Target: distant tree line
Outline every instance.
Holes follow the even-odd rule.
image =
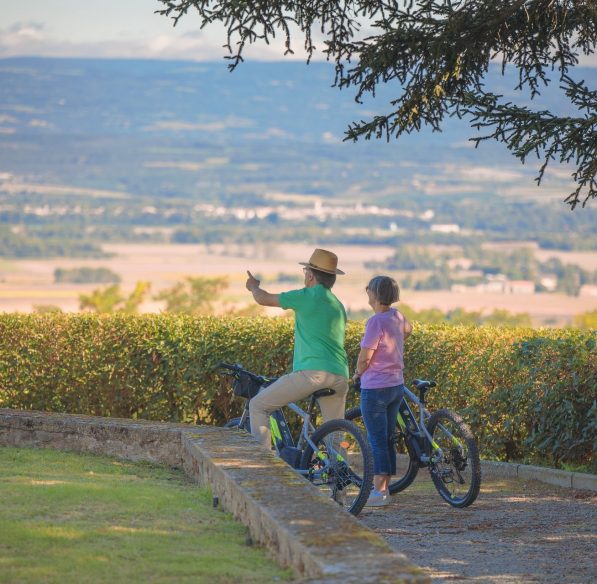
[[[0,257],[11,258],[36,258],[59,257],[102,258],[110,257],[112,255],[103,251],[98,243],[84,240],[61,238],[51,238],[45,239],[18,233],[13,233],[0,227]]]
[[[432,275],[421,277],[407,274],[401,278],[401,286],[418,290],[435,290],[448,289],[455,284],[474,285],[482,283],[488,276],[502,275],[511,280],[526,280],[534,282],[538,291],[548,291],[541,281],[545,277],[555,277],[557,281],[554,291],[573,296],[577,295],[584,284],[597,284],[597,271],[586,270],[575,264],[565,263],[556,257],[550,258],[544,262],[537,260],[532,250],[524,248],[507,253],[487,250],[477,246],[470,245],[464,246],[462,252],[455,251],[434,253],[425,248],[408,245],[397,249],[391,257],[381,262],[368,262],[364,265],[371,270],[399,271],[403,272],[432,271]],[[463,257],[471,261],[469,268],[464,272],[479,273],[482,275],[461,276],[459,268],[449,268],[449,260]]]
[[[480,201],[460,195],[410,198],[387,202],[377,201],[374,193],[370,202],[390,206],[402,212],[407,211],[413,216],[351,215],[326,219],[324,226],[317,217],[306,217],[300,221],[291,221],[272,216],[242,220],[229,215],[221,217],[207,217],[195,209],[196,201],[181,199],[173,200],[133,200],[124,205],[120,201],[97,199],[79,205],[71,198],[52,197],[52,205],[65,212],[61,216],[30,213],[31,209],[46,209],[49,201],[41,196],[27,195],[17,200],[0,191],[0,255],[4,257],[101,257],[100,244],[123,242],[204,243],[245,243],[289,241],[329,244],[388,245],[401,246],[410,244],[468,245],[481,238],[485,241],[535,241],[544,249],[579,250],[597,250],[597,235],[594,228],[597,217],[597,209],[587,209],[581,213],[559,213],[553,206],[493,197]],[[443,233],[429,229],[433,223],[458,225],[459,231],[455,233]],[[435,216],[430,220],[422,220],[421,215],[431,209]],[[240,204],[228,201],[232,206]]]
[[[505,326],[514,327],[518,326],[529,327],[533,325],[529,313],[511,313],[505,310],[497,309],[486,315],[478,311],[468,311],[458,308],[444,312],[437,308],[417,310],[400,302],[399,309],[410,321],[428,324],[438,324],[445,323],[453,325],[498,326]],[[348,311],[349,320],[360,320],[367,319],[373,314],[368,309],[358,311]]]
[[[108,268],[102,267],[96,268],[82,267],[68,269],[64,268],[58,268],[54,270],[54,283],[121,283],[121,277],[117,274]]]

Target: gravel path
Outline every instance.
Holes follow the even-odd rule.
[[[527,482],[514,480],[484,479],[479,499],[470,507],[462,510],[450,508],[436,493],[427,472],[422,470],[413,486],[392,498],[392,504],[383,508],[366,508],[359,517],[368,526],[385,538],[393,548],[407,555],[415,564],[428,571],[433,583],[466,582],[493,584],[536,583],[592,584],[597,581],[597,493],[560,488],[533,481]]]

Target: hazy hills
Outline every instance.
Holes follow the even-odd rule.
[[[92,190],[72,190],[76,200],[92,209],[78,225],[93,224],[93,207],[127,197],[126,214],[119,210],[118,220],[100,214],[106,224],[161,224],[154,214],[149,221],[142,211],[146,205],[180,205],[163,213],[168,225],[201,226],[185,205],[200,203],[253,206],[271,202],[272,195],[315,195],[340,204],[375,203],[417,213],[432,209],[437,221],[498,235],[501,239],[526,237],[543,241],[554,234],[561,240],[568,233],[582,239],[594,235],[595,209],[570,211],[561,202],[572,189],[568,169],[553,167],[539,190],[533,182],[540,164],[534,161],[524,167],[499,144],[487,143],[475,150],[466,140],[475,133],[464,121],[449,119],[442,134],[425,130],[396,141],[342,142],[343,132],[351,121],[390,111],[389,101],[397,90],[388,86],[362,106],[354,102],[354,93],[333,88],[333,67],[322,63],[245,63],[231,74],[224,63],[18,58],[0,60],[0,207],[0,223],[40,224],[50,221],[41,214],[29,215],[18,205],[38,205],[62,200],[53,190],[31,190],[31,185],[63,185]],[[511,72],[504,78],[495,75],[489,82],[495,91],[512,96],[517,79]],[[541,99],[540,106],[559,111],[564,107],[561,94],[552,86]],[[363,226],[363,218],[345,219],[343,226]],[[364,224],[387,228],[388,220],[375,219]],[[573,76],[589,78],[595,71],[578,69]],[[404,220],[401,228],[418,227]],[[269,229],[281,227],[270,221]],[[21,189],[21,199],[13,197]]]
[[[356,104],[351,92],[330,87],[333,80],[333,67],[320,63],[246,63],[230,74],[223,62],[203,64],[181,62],[36,59],[0,59],[0,170],[84,185],[124,188],[136,194],[197,196],[203,189],[228,191],[226,183],[267,183],[272,187],[337,196],[360,180],[359,189],[374,196],[391,185],[397,194],[511,193],[512,185],[536,195],[532,179],[537,167],[523,167],[496,143],[473,151],[466,139],[475,133],[464,121],[450,120],[442,134],[422,131],[395,142],[373,141],[361,144],[341,144],[342,134],[351,120],[368,118],[372,112],[390,111],[388,101],[394,93],[391,87],[363,105]],[[542,100],[550,109],[560,109],[561,95],[550,90]],[[516,81],[513,75],[496,81],[496,90],[509,94]],[[561,189],[560,181],[552,178],[544,192]],[[209,158],[226,158],[198,169],[191,165],[203,163]],[[468,169],[467,177],[457,176],[462,168]]]

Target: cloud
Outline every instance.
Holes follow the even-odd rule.
[[[223,31],[213,31],[209,34],[199,30],[181,33],[174,31],[160,34],[152,38],[109,39],[105,41],[73,42],[54,37],[41,23],[31,22],[16,23],[7,29],[0,29],[0,57],[29,56],[58,57],[123,58],[141,58],[204,61],[210,61],[222,59],[230,53],[223,46],[226,37]],[[268,45],[262,44],[248,46],[244,52],[245,59],[268,61],[287,59],[304,61],[306,56],[303,50],[296,50],[294,54],[284,55],[284,46],[280,39]]]
[[[43,23],[33,20],[19,22],[0,30],[0,57],[25,56],[68,57],[144,58],[193,60],[198,61],[209,61],[221,59],[230,53],[223,46],[226,41],[225,28],[221,25],[213,24],[205,29],[188,30],[184,32],[171,28],[164,28],[165,32],[150,38],[117,38],[116,32],[114,38],[101,41],[74,42],[54,35]],[[295,27],[291,32],[293,54],[285,55],[284,39],[280,36],[272,40],[269,45],[262,42],[247,46],[244,52],[245,59],[266,61],[291,60],[305,61],[304,40],[300,32]],[[597,54],[587,55],[579,54],[579,66],[590,67],[597,67]],[[323,48],[324,36],[318,31],[314,31],[313,37],[316,47]],[[320,52],[316,52],[312,60],[324,60],[325,56]]]
[[[579,66],[597,68],[597,53],[593,53],[589,55],[579,54]]]
[[[43,24],[35,22],[28,22],[24,23],[17,23],[8,28],[0,31],[0,56],[9,56],[23,54],[23,51],[36,51],[41,49],[48,39],[47,33]]]
[[[6,43],[20,44],[22,42],[43,40],[47,35],[44,24],[39,22],[32,21],[24,23],[16,23],[14,24],[6,30]]]

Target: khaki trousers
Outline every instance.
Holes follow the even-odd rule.
[[[252,435],[266,448],[271,448],[271,441],[269,417],[274,411],[288,404],[308,397],[317,390],[327,388],[335,390],[335,395],[323,397],[318,400],[324,421],[340,418],[344,419],[345,406],[348,389],[348,378],[323,371],[306,370],[291,373],[281,377],[271,385],[261,391],[250,402],[249,406],[251,429]]]

